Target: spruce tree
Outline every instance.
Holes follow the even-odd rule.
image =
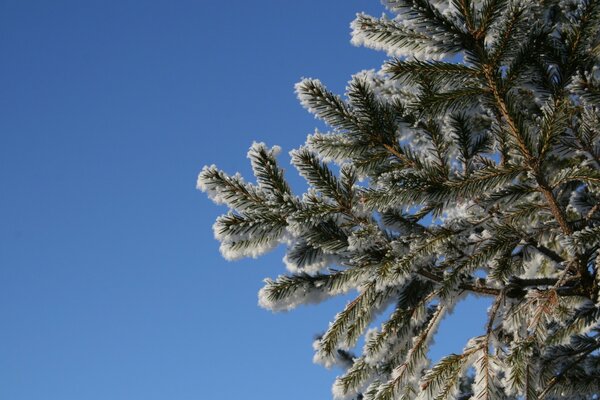
[[[315,360],[327,366],[339,363],[349,366],[332,386],[335,399],[597,399],[600,392],[600,281],[598,252],[600,245],[600,0],[387,0],[388,15],[377,18],[359,13],[352,25],[352,43],[386,51],[390,57],[379,71],[362,71],[351,78],[343,97],[330,92],[318,79],[304,79],[295,87],[300,103],[332,130],[311,134],[303,146],[291,152],[291,162],[310,186],[302,196],[293,193],[276,158],[279,148],[255,142],[248,153],[257,183],[248,183],[239,175],[229,175],[213,166],[203,168],[197,187],[231,210],[217,219],[213,229],[226,259],[260,255],[283,243],[287,248],[284,260],[288,273],[266,281],[259,294],[259,305],[273,311],[286,310],[347,292],[357,296],[338,313],[315,345]],[[471,337],[461,354],[450,354],[431,366],[427,350],[443,317],[470,292],[493,299],[481,335]],[[349,353],[363,334],[366,342],[356,356]],[[375,315],[390,310],[381,326],[372,326]]]

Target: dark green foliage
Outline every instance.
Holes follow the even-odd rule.
[[[292,163],[310,186],[301,197],[293,194],[276,160],[276,151],[256,142],[249,151],[256,185],[208,166],[199,176],[199,188],[230,209],[213,227],[227,258],[258,255],[285,243],[288,273],[266,281],[258,300],[263,307],[277,311],[320,301],[335,295],[356,292],[356,297],[341,310],[315,344],[315,361],[328,366],[338,363],[346,370],[334,383],[335,398],[373,400],[396,399],[594,399],[600,392],[600,285],[598,252],[600,245],[600,2],[596,0],[573,1],[435,0],[389,0],[384,3],[393,15],[374,18],[360,13],[353,24],[353,43],[387,51],[392,56],[378,72],[364,71],[351,79],[344,96],[334,95],[317,79],[305,79],[295,87],[301,103],[331,129],[310,135],[305,145],[291,153]],[[426,355],[440,322],[468,292],[495,299],[481,332],[475,332],[461,354],[451,354],[432,366]],[[381,326],[373,326],[374,318],[381,313],[387,313]],[[354,348],[362,334],[366,337],[362,350]]]

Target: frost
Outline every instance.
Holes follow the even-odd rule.
[[[303,78],[300,82],[296,83],[294,87],[297,97],[303,107],[317,118],[319,110],[316,108],[314,94],[305,90],[306,83],[310,83],[315,86],[320,88],[324,88],[324,86],[320,80],[312,78]]]
[[[590,198],[589,194],[583,193],[578,190],[572,192],[569,201],[569,211],[570,211],[586,216],[590,211],[594,203],[593,199]]]
[[[347,400],[355,398],[356,393],[353,391],[346,392],[344,385],[340,382],[337,378],[332,387],[332,394],[334,399],[339,400]]]
[[[249,150],[247,154],[247,158],[252,160],[255,156],[257,154],[262,151],[269,154],[274,157],[278,156],[281,151],[281,147],[276,145],[270,148],[263,142],[253,142],[253,143]]]
[[[481,343],[482,339],[472,339],[467,346],[467,348],[477,347],[480,349],[471,355],[469,364],[473,364],[475,371],[475,375],[472,390],[475,398],[487,398],[491,399],[502,398],[504,393],[502,385],[496,377],[500,376],[504,368],[496,357],[488,353],[488,347],[486,342]]]
[[[325,267],[334,263],[337,259],[337,257],[330,255],[324,255],[315,260],[314,261],[301,266],[298,263],[291,260],[289,254],[286,254],[283,259],[285,265],[287,270],[292,273],[298,273],[302,272],[310,274],[318,272],[325,268]]]
[[[346,152],[339,152],[339,149],[350,148],[353,143],[347,136],[333,133],[325,134],[315,130],[314,134],[307,136],[306,145],[309,150],[317,154],[321,157],[322,161],[326,163],[333,162],[337,163],[338,165],[343,163],[350,159],[352,155],[350,149]]]
[[[248,183],[239,174],[229,175],[212,166],[203,168],[196,186],[217,203],[229,206],[229,213],[219,217],[213,228],[225,259],[258,256],[280,244],[288,244],[283,261],[287,274],[265,282],[257,297],[260,307],[282,312],[355,290],[359,293],[333,321],[323,339],[314,342],[314,361],[327,367],[354,365],[333,385],[335,399],[428,398],[520,398],[526,395],[523,382],[511,383],[508,374],[523,374],[522,365],[531,366],[535,380],[548,378],[568,365],[560,351],[580,352],[568,348],[574,335],[597,336],[600,282],[598,252],[600,241],[598,163],[600,144],[598,109],[599,67],[574,63],[575,76],[563,76],[563,42],[579,31],[578,23],[589,2],[550,1],[551,10],[543,10],[538,3],[470,2],[472,19],[464,15],[466,3],[438,0],[416,1],[385,1],[396,16],[375,18],[360,13],[352,24],[352,43],[382,50],[398,58],[377,69],[363,70],[352,76],[343,95],[333,94],[318,79],[304,79],[294,87],[301,105],[327,125],[329,132],[314,131],[302,146],[290,152],[292,163],[309,185],[304,194],[293,195],[275,159],[282,149],[255,141],[248,152],[257,183]],[[485,334],[470,340],[461,356],[446,358],[439,366],[453,371],[431,368],[427,349],[435,338],[440,321],[467,295],[494,297]],[[535,64],[529,54],[521,54],[523,44],[537,43],[539,25],[552,19],[547,42],[535,49]],[[576,379],[599,375],[587,354]],[[379,327],[369,329],[378,314],[394,303],[393,313]],[[458,379],[471,365],[476,372],[472,391]],[[353,360],[347,350],[354,347],[362,334],[365,339],[361,355]],[[460,48],[474,33],[477,50]],[[450,393],[436,393],[446,377]],[[510,359],[513,351],[522,351],[523,361]],[[580,44],[596,43],[582,36]],[[517,347],[531,343],[536,349]],[[560,387],[565,394],[574,390]],[[557,84],[559,91],[547,90]]]
[[[445,57],[446,53],[432,43],[432,40],[426,38],[429,32],[423,32],[421,28],[412,23],[411,20],[402,18],[390,19],[384,14],[379,20],[365,14],[358,14],[356,19],[351,24],[351,43],[356,46],[364,46],[372,49],[385,51],[390,56],[420,59],[438,60]],[[399,38],[386,41],[380,39],[388,32],[393,35],[394,30],[394,26],[411,33],[422,33],[422,39],[414,39],[409,42],[405,39]],[[381,30],[370,29],[370,25],[377,25],[378,21],[382,25]]]
[[[328,369],[329,369],[336,365],[338,360],[336,357],[329,357],[325,356],[321,350],[321,346],[320,339],[316,339],[313,343],[312,347],[315,352],[313,358],[313,363],[321,365]]]
[[[305,304],[317,304],[330,297],[332,295],[325,291],[313,287],[305,286],[296,290],[282,299],[274,299],[270,290],[273,281],[266,279],[265,281],[266,285],[258,291],[258,303],[260,307],[276,312],[281,311],[288,311],[295,308],[300,305]]]
[[[455,205],[445,208],[443,215],[439,219],[439,221],[445,223],[449,223],[467,220],[471,220],[481,215],[483,210],[481,206],[477,205],[474,201],[470,200],[466,201],[458,201]]]
[[[219,249],[223,257],[230,261],[237,260],[246,257],[256,258],[274,249],[279,243],[278,241],[271,238],[260,241],[255,241],[252,246],[242,247],[239,246],[238,242],[226,240],[222,241]]]
[[[210,199],[217,204],[223,204],[227,205],[233,209],[239,211],[245,210],[249,207],[256,206],[256,202],[263,202],[263,197],[256,187],[250,184],[246,183],[241,174],[237,173],[231,176],[217,169],[216,165],[211,165],[203,168],[198,177],[196,185],[197,189],[205,192]]]
[[[524,266],[524,273],[519,277],[529,279],[545,277],[550,277],[554,275],[558,272],[554,266],[554,263],[550,261],[547,257],[536,251],[533,255],[529,251],[525,260],[523,264]]]
[[[353,232],[348,238],[348,246],[347,250],[351,252],[357,252],[366,251],[380,246],[385,243],[382,239],[380,231],[376,231],[370,230],[365,231],[361,231]]]
[[[225,204],[225,201],[222,196],[222,192],[219,187],[211,183],[211,181],[206,177],[210,173],[220,173],[216,165],[213,164],[209,166],[205,166],[197,177],[196,188],[201,191],[206,193],[210,199],[217,204]]]

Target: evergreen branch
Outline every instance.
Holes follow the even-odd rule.
[[[469,358],[475,350],[461,354],[452,354],[444,357],[431,369],[425,374],[421,381],[421,389],[427,394],[428,398],[434,398],[437,400],[442,400],[450,398],[456,390],[459,383],[458,381],[465,368],[467,367]]]
[[[400,365],[395,368],[392,375],[392,379],[381,386],[374,400],[389,400],[393,399],[395,394],[403,383],[408,379],[408,375],[414,373],[420,362],[425,356],[426,346],[430,340],[443,316],[446,308],[438,305],[426,326],[415,339],[408,353],[405,361]]]
[[[328,329],[319,341],[318,351],[324,358],[330,358],[334,356],[340,342],[343,334],[353,322],[360,316],[361,310],[366,309],[373,306],[373,300],[377,294],[376,281],[372,280],[364,285],[360,294],[344,308],[342,312],[338,313]]]
[[[351,206],[353,202],[355,194],[354,186],[358,179],[357,171],[351,165],[347,164],[342,166],[340,170],[340,186],[342,190],[344,197],[347,201],[347,203]]]
[[[529,387],[532,387],[530,378],[531,370],[529,365],[534,346],[532,338],[526,338],[515,343],[506,359],[507,363],[510,368],[507,374],[507,382],[510,388],[518,393],[522,393],[526,395],[527,400],[533,400],[534,398],[527,395]]]
[[[514,102],[507,101],[506,94],[500,88],[497,82],[495,75],[490,66],[486,66],[484,70],[489,90],[493,99],[493,102],[498,112],[498,117],[502,119],[507,126],[510,138],[512,138],[519,152],[525,160],[527,166],[533,164],[533,154],[531,138],[525,125],[521,113],[514,108]],[[502,125],[502,121],[498,122]]]
[[[475,198],[505,185],[516,179],[523,173],[523,169],[519,166],[495,167],[491,166],[474,171],[470,176],[460,180],[449,181],[445,183],[443,187],[438,187],[434,189],[441,189],[439,196],[443,195],[445,199]]]
[[[460,84],[471,83],[482,75],[478,69],[462,64],[437,61],[403,60],[397,58],[386,62],[383,67],[383,71],[391,75],[392,79],[405,83],[419,83],[425,75],[432,83],[443,84]]]
[[[591,105],[600,103],[600,83],[595,79],[586,75],[579,75],[574,77],[573,82],[571,86],[571,90],[582,99],[585,104]]]
[[[393,155],[404,165],[411,168],[419,169],[423,169],[423,163],[415,154],[410,151],[406,149],[402,149],[398,146],[386,144],[382,145],[387,151]]]
[[[274,249],[280,243],[285,230],[284,225],[273,225],[271,230],[268,233],[261,236],[244,236],[229,238],[224,238],[221,242],[220,250],[224,258],[231,260],[236,260],[245,257],[256,257]]]
[[[486,286],[478,282],[474,283],[462,282],[458,284],[458,288],[462,291],[468,291],[479,294],[483,295],[498,296],[501,292],[501,290],[493,287]],[[444,283],[444,277],[438,275],[430,271],[425,268],[420,268],[422,269],[417,270],[416,273],[433,282],[443,285]]]
[[[397,185],[387,189],[379,189],[367,188],[362,193],[362,202],[370,209],[377,209],[385,211],[398,206],[424,202],[428,200],[427,195],[424,190],[419,190],[419,187],[426,187],[430,185],[429,182],[416,179],[410,179],[414,177],[408,177]]]
[[[397,230],[403,233],[409,233],[422,234],[427,232],[427,227],[419,223],[417,219],[413,215],[409,215],[394,209],[389,209],[381,213],[381,216],[383,224],[391,229]]]
[[[388,352],[393,349],[387,349],[383,346],[393,341],[392,347],[402,347],[406,344],[410,343],[413,334],[413,330],[420,324],[427,314],[426,309],[427,303],[437,294],[432,289],[431,285],[414,280],[405,286],[404,290],[401,291],[396,308],[388,320],[382,324],[381,330],[366,340],[363,353],[368,360],[378,360],[383,353],[387,350]]]
[[[506,251],[498,256],[491,264],[488,276],[493,279],[500,282],[507,283],[511,277],[519,273],[523,268],[523,259],[521,253],[513,254],[513,249]]]
[[[600,126],[600,116],[590,109],[584,109],[581,115],[581,120],[579,129],[575,131],[576,138],[568,138],[579,145],[576,149],[586,151],[589,155],[596,163],[600,168],[600,156],[596,144],[599,138],[600,134],[598,127]],[[600,87],[598,90],[598,102],[600,102]]]
[[[543,110],[543,117],[540,129],[539,139],[538,137],[537,156],[542,160],[544,160],[553,147],[558,141],[560,137],[564,132],[567,126],[567,116],[565,103],[563,102],[551,100],[548,105],[548,107]]]
[[[327,365],[343,362],[349,370],[335,381],[334,397],[368,400],[430,398],[482,399],[590,396],[599,392],[598,378],[600,270],[600,184],[600,85],[597,74],[600,51],[600,4],[599,0],[526,2],[455,0],[390,0],[387,5],[398,15],[393,18],[359,15],[353,24],[353,43],[385,50],[396,57],[385,63],[384,73],[367,71],[353,76],[344,98],[331,93],[317,80],[305,79],[295,87],[303,106],[333,128],[331,133],[315,133],[291,157],[310,187],[300,199],[294,196],[276,160],[278,149],[255,143],[248,153],[257,184],[246,183],[239,174],[230,176],[214,167],[206,167],[199,176],[198,187],[230,210],[213,227],[225,258],[257,256],[285,242],[288,246],[284,261],[290,273],[266,282],[259,295],[259,305],[278,312],[358,289],[358,295],[336,317],[317,345],[315,359]],[[464,291],[495,297],[484,335],[471,339],[462,354],[448,356],[428,371],[427,346],[444,312]],[[378,329],[366,330],[376,314],[395,302],[395,307]],[[365,345],[357,358],[347,351],[365,333]],[[445,56],[460,52],[464,58],[459,62]],[[473,365],[475,376],[464,371]]]
[[[383,174],[396,170],[403,167],[403,165],[400,160],[397,160],[390,156],[390,152],[385,148],[388,146],[381,148],[372,146],[369,154],[361,157],[356,158],[352,161],[358,175],[362,177],[368,177],[376,179]]]
[[[463,164],[463,175],[468,176],[471,168],[470,161],[474,154],[472,154],[472,141],[473,133],[471,125],[466,115],[463,113],[461,114],[454,114],[450,116],[450,126],[452,129],[452,136],[458,148],[459,154],[458,160]]]
[[[500,16],[505,8],[508,2],[507,0],[485,0],[481,8],[479,25],[478,30],[476,37],[480,36],[486,33],[490,28],[495,21],[497,21]]]
[[[300,240],[290,247],[286,255],[286,261],[290,264],[294,265],[296,269],[305,269],[315,265],[319,265],[322,264],[325,258],[325,254],[322,249],[311,245],[304,240]]]
[[[345,293],[365,283],[371,275],[369,268],[354,268],[330,274],[322,274],[318,273],[312,275],[304,272],[288,275],[279,275],[276,280],[268,279],[265,280],[265,286],[261,289],[259,297],[261,306],[275,311],[282,310],[288,310],[295,307],[300,304],[311,303],[316,303],[332,296]]]
[[[514,184],[502,188],[493,192],[488,195],[483,199],[483,203],[491,205],[496,204],[503,202],[509,204],[513,204],[518,201],[536,192],[534,188],[528,185],[524,184]]]
[[[302,105],[310,112],[330,126],[343,131],[359,131],[360,129],[358,122],[352,114],[350,109],[346,103],[338,96],[327,90],[319,80],[313,79],[305,79],[296,85],[296,93]]]
[[[568,248],[574,252],[581,254],[587,250],[595,248],[600,246],[600,225],[595,227],[586,227],[579,231],[573,233],[566,241]]]
[[[498,296],[492,307],[489,318],[485,335],[471,339],[470,343],[467,347],[472,349],[475,359],[473,364],[475,368],[475,376],[473,386],[473,398],[479,400],[493,400],[505,397],[504,391],[495,372],[497,368],[497,358],[489,354],[490,340],[493,329],[493,324],[501,303],[503,300],[503,296]]]
[[[457,11],[455,14],[455,18],[457,18],[460,23],[460,25],[466,27],[467,32],[473,37],[476,37],[475,28],[476,23],[475,18],[475,8],[471,0],[451,0],[451,5],[452,3]]]
[[[504,119],[508,126],[512,136],[515,140],[527,166],[533,170],[540,191],[544,196],[553,215],[561,227],[564,234],[570,234],[572,230],[567,220],[563,210],[562,210],[547,183],[545,179],[537,169],[539,166],[534,165],[536,162],[532,154],[530,140],[526,132],[523,134],[523,128],[518,118],[514,119],[515,110],[510,110],[498,88],[495,78],[488,66],[485,70],[488,86],[492,93],[499,113]]]
[[[475,157],[480,153],[488,150],[490,139],[489,135],[485,134],[476,134],[473,127],[474,123],[473,118],[468,117],[465,113],[450,114],[450,126],[452,134],[452,138],[457,146],[459,154],[457,158],[462,164],[465,177],[469,176],[473,167]]]
[[[332,220],[328,219],[313,226],[313,227],[303,234],[304,239],[306,239],[307,243],[316,248],[320,248],[326,253],[335,254],[347,249],[348,245],[348,237],[345,231]]]
[[[360,13],[356,18],[351,25],[353,29],[352,34],[352,43],[356,45],[363,45],[378,50],[384,50],[390,53],[402,54],[409,51],[418,51],[423,50],[430,46],[442,45],[441,41],[437,40],[432,36],[384,17],[380,18],[376,18]],[[445,45],[442,51],[445,50],[457,49],[456,45],[449,46]]]
[[[492,48],[489,52],[488,58],[491,69],[495,71],[499,64],[506,54],[510,52],[513,45],[515,43],[520,39],[520,35],[515,34],[519,28],[525,10],[524,7],[512,4],[501,24],[502,24],[499,30],[498,39],[492,44]]]
[[[526,367],[525,383],[524,396],[524,400],[537,400],[539,399],[537,391],[536,379],[532,370],[532,366],[529,364],[527,364]]]
[[[440,178],[430,176],[439,174],[438,169],[434,173],[425,170],[420,173],[404,173],[396,177],[395,185],[384,190],[368,189],[363,192],[363,200],[369,207],[385,209],[401,204],[422,203],[450,203],[466,199],[473,199],[486,193],[506,185],[519,177],[524,172],[521,167],[513,166],[501,168],[491,166],[474,171],[470,176],[462,179],[444,181],[440,182]]]
[[[584,59],[590,57],[589,50],[590,42],[596,38],[598,33],[600,20],[600,4],[595,0],[581,0],[577,11],[574,15],[573,21],[562,32],[568,54],[569,62],[569,69],[573,69],[575,64],[582,58]]]
[[[386,287],[382,290],[378,290],[374,298],[370,301],[368,307],[360,307],[360,311],[354,319],[348,326],[344,334],[343,343],[343,348],[351,348],[356,345],[357,342],[360,337],[365,331],[371,322],[376,312],[380,310],[385,305],[389,304],[390,297],[395,293],[397,293],[397,288],[393,287]]]
[[[539,175],[536,178],[538,185],[539,191],[543,194],[554,217],[560,226],[564,234],[569,235],[573,232],[571,227],[563,210],[560,206],[554,195],[554,194],[544,178]]]
[[[547,214],[550,216],[549,209],[545,204],[540,203],[536,203],[526,202],[528,203],[518,204],[513,206],[504,213],[501,218],[505,221],[510,224],[526,223],[532,220],[539,220]]]
[[[268,279],[264,280],[266,284],[262,291],[265,295],[267,300],[273,302],[278,302],[291,296],[299,291],[307,293],[313,288],[318,287],[317,282],[331,278],[331,276],[321,277],[323,276],[313,276],[303,272],[298,274],[290,275],[280,275],[276,280]]]
[[[346,373],[342,376],[337,377],[334,384],[334,392],[340,393],[344,396],[351,394],[357,394],[362,389],[364,385],[376,371],[376,368],[367,363],[364,357],[361,357],[356,360]]]
[[[371,156],[369,149],[369,142],[360,140],[354,140],[354,138],[349,138],[347,134],[343,133],[333,133],[323,134],[318,132],[309,136],[307,140],[307,144],[308,148],[314,151],[323,159],[330,159],[340,164],[348,160]]]
[[[479,105],[479,98],[485,93],[480,87],[474,86],[465,86],[465,87],[445,92],[440,92],[427,95],[421,97],[416,106],[417,109],[427,110],[431,114],[436,115],[448,113],[451,113],[458,110],[462,111],[472,109]]]
[[[467,36],[462,28],[453,23],[450,19],[445,17],[429,0],[385,0],[388,7],[395,11],[403,14],[405,18],[411,20],[418,28],[428,31],[438,37],[443,37],[447,43],[446,48],[446,52],[452,52],[465,47],[469,48],[471,44],[469,36]]]
[[[469,274],[475,270],[483,267],[495,257],[499,253],[510,251],[514,248],[521,239],[520,233],[510,226],[500,226],[491,231],[493,236],[481,245],[469,255],[457,260],[449,260],[440,266],[440,270],[452,269],[445,275],[443,283],[443,296],[448,296],[459,284],[466,274]]]
[[[322,196],[316,192],[305,194],[301,202],[296,210],[288,216],[288,222],[294,226],[313,227],[318,225],[325,220],[338,217],[343,214],[343,212],[338,205],[332,202],[327,198]]]
[[[304,178],[316,189],[324,195],[336,201],[338,205],[344,208],[349,208],[348,199],[338,180],[326,164],[321,162],[316,155],[305,148],[301,148],[292,152],[291,155],[293,164]]]
[[[220,240],[234,240],[237,238],[242,238],[252,236],[263,236],[268,235],[275,231],[285,228],[287,225],[285,218],[279,215],[269,213],[253,214],[236,214],[230,213],[218,217],[213,228],[216,238]]]
[[[479,372],[475,378],[473,398],[477,400],[493,400],[502,398],[504,394],[501,387],[498,383],[495,375],[495,371],[492,368],[493,357],[488,353],[487,346],[487,340],[485,345],[479,352],[481,355],[475,361],[476,370]]]
[[[528,327],[531,336],[538,335],[540,334],[540,330],[545,327],[541,327],[542,322],[552,314],[559,302],[559,297],[555,288],[543,291],[530,291],[529,294],[528,300],[534,308],[533,314]],[[560,279],[556,284],[560,284]]]
[[[600,336],[594,339],[595,344],[592,345],[581,354],[574,360],[565,367],[564,367],[562,371],[555,376],[548,382],[546,386],[539,395],[539,399],[544,399],[561,380],[565,374],[569,372],[573,367],[581,362],[593,352],[600,348]]]
[[[399,259],[396,263],[393,264],[390,276],[391,281],[395,281],[401,277],[405,276],[414,268],[418,261],[435,253],[440,245],[447,241],[452,237],[453,233],[452,231],[446,229],[442,229],[434,233],[422,243],[416,243],[413,250]]]
[[[600,170],[593,169],[586,167],[576,166],[574,167],[569,167],[558,171],[552,178],[550,184],[552,188],[557,188],[567,183],[575,181],[580,181],[589,184],[600,184]]]
[[[233,176],[228,175],[213,165],[213,166],[203,168],[198,178],[198,188],[206,193],[215,203],[219,204],[223,203],[238,211],[243,211],[247,209],[251,209],[256,212],[261,211],[270,211],[262,194],[256,187],[245,182],[241,176],[237,174]]]
[[[397,136],[398,122],[402,121],[402,116],[398,114],[398,110],[388,104],[380,102],[376,97],[373,89],[365,77],[356,77],[349,83],[348,94],[349,102],[352,107],[352,111],[361,128],[361,133],[372,142],[379,143],[382,145],[395,145],[397,142]]]
[[[529,34],[524,38],[522,43],[515,43],[516,47],[516,51],[511,56],[510,61],[506,67],[505,77],[500,82],[500,86],[507,91],[517,83],[521,79],[527,79],[529,70],[542,64],[542,70],[546,70],[549,68],[545,65],[545,61],[540,59],[541,53],[544,49],[547,36],[549,33],[545,27],[538,25],[534,25]]]
[[[552,331],[547,340],[548,345],[555,345],[563,343],[575,335],[581,334],[589,330],[593,326],[597,324],[600,319],[600,308],[590,304],[586,304],[575,309],[571,317]]]
[[[248,153],[248,157],[251,161],[252,168],[260,188],[276,195],[281,202],[288,200],[291,196],[291,190],[284,177],[283,172],[278,166],[276,161],[275,156],[279,149],[275,148],[269,150],[264,143],[254,143]]]

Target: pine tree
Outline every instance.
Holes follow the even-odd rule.
[[[317,79],[304,79],[295,88],[302,105],[331,128],[330,132],[314,132],[302,147],[291,152],[292,163],[310,186],[302,196],[293,194],[276,159],[279,148],[255,142],[248,153],[257,183],[253,184],[210,165],[201,171],[197,186],[216,202],[226,204],[231,211],[217,219],[214,229],[226,259],[258,256],[284,243],[288,273],[266,281],[258,296],[260,305],[275,312],[355,291],[357,296],[338,313],[315,345],[315,360],[327,366],[339,363],[350,366],[332,385],[335,399],[597,399],[600,392],[600,281],[598,252],[600,243],[600,0],[387,0],[388,15],[376,18],[360,13],[352,25],[352,43],[386,51],[390,57],[379,71],[364,71],[353,76],[343,97],[332,93]],[[441,319],[470,292],[493,299],[482,334],[469,340],[461,354],[450,354],[431,366],[426,354]],[[371,327],[376,314],[392,309],[379,327]],[[356,357],[350,353],[363,334],[366,342]]]

